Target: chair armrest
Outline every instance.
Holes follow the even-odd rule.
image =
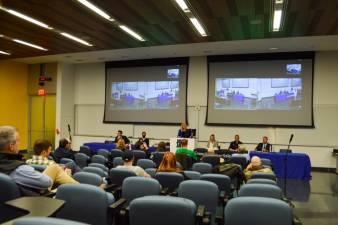
[[[115,210],[122,207],[125,203],[126,201],[127,200],[122,198],[120,199],[109,206],[109,208]]]
[[[105,191],[110,192],[119,186],[115,184],[110,184],[106,185],[106,187],[104,189]]]
[[[221,206],[222,207],[218,207],[216,208],[215,219],[216,224],[224,224],[224,208]]]
[[[196,212],[196,217],[202,219],[204,215],[205,211],[205,206],[203,205],[199,205]]]

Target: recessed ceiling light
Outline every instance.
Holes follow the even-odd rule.
[[[96,6],[90,2],[86,0],[77,0],[77,1],[85,6],[96,13],[97,14],[106,19],[110,21],[116,21],[113,18],[101,9]]]
[[[190,10],[185,1],[183,0],[175,0],[176,2],[179,6],[184,12],[190,12]]]
[[[0,54],[9,55],[10,55],[10,53],[3,51],[0,50]]]
[[[48,49],[46,49],[40,46],[24,41],[17,39],[12,39],[13,41],[18,43],[24,45],[34,48],[45,51],[48,51]]]
[[[199,21],[195,18],[190,18],[190,20],[196,29],[200,34],[200,35],[204,37],[207,36],[207,35],[204,29]]]
[[[88,43],[88,42],[81,39],[77,37],[67,33],[63,32],[60,33],[60,34],[66,37],[82,44],[88,46],[93,46],[92,44]]]
[[[140,41],[145,41],[145,39],[143,38],[138,34],[132,30],[128,27],[124,25],[119,25],[120,28],[124,31],[129,34],[133,37]]]
[[[278,50],[280,48],[274,47],[270,47],[269,50]]]

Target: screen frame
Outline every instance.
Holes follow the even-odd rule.
[[[272,127],[295,128],[306,128],[313,129],[315,128],[314,121],[313,97],[314,93],[313,94],[314,88],[314,73],[315,55],[315,51],[310,51],[306,52],[292,52],[270,53],[243,54],[233,55],[219,55],[207,56],[207,106],[205,122],[204,124],[207,126],[223,126],[246,127]],[[269,124],[249,124],[227,123],[209,123],[208,121],[209,101],[210,75],[209,73],[210,69],[209,67],[211,62],[229,62],[252,61],[262,61],[285,60],[290,60],[299,59],[312,59],[312,80],[311,111],[311,125],[291,125]]]
[[[189,64],[189,57],[177,57],[175,58],[159,58],[151,59],[133,60],[113,61],[105,62],[105,93],[107,93],[107,81],[108,77],[107,73],[107,69],[114,68],[142,67],[159,66],[163,66],[186,65],[186,80],[185,107],[185,121],[180,122],[176,123],[166,122],[150,122],[128,121],[109,121],[105,120],[106,117],[105,112],[106,114],[107,99],[105,95],[105,99],[103,121],[104,124],[134,124],[143,125],[141,124],[150,125],[170,125],[174,126],[181,125],[182,122],[188,124],[188,114],[187,109],[188,105],[187,101],[188,95],[188,86]]]

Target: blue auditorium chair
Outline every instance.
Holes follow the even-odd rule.
[[[155,168],[156,166],[154,162],[152,160],[148,159],[139,159],[137,162],[137,166],[139,166],[144,169],[151,168]]]
[[[212,173],[212,165],[208,163],[194,163],[192,167],[192,170],[195,171],[202,173],[200,174]]]
[[[196,171],[190,171],[187,170],[183,171],[183,172],[185,180],[200,180],[201,176],[201,173],[200,173]]]
[[[115,157],[113,160],[113,167],[116,167],[122,165],[120,166],[124,165],[124,161],[123,161],[122,157]]]
[[[107,161],[108,161],[107,158],[103,157],[105,156],[99,155],[93,155],[91,158],[91,162],[94,163],[103,164],[101,165],[106,165]]]
[[[215,167],[219,165],[220,165],[220,156],[216,155],[205,155],[207,156],[203,156],[202,161],[203,162],[211,164],[214,168]]]
[[[258,184],[252,183],[250,184],[246,184],[241,187],[238,194],[240,197],[245,196],[268,197],[269,198],[283,199],[282,198],[282,191],[278,186],[269,184]]]
[[[231,180],[229,176],[221,174],[204,174],[201,176],[201,180],[204,180],[209,181],[215,183],[218,187],[220,192],[224,192],[222,194],[222,196],[226,197],[230,197],[232,195],[231,186]]]
[[[80,168],[84,168],[84,167],[88,166],[88,163],[90,159],[90,157],[83,153],[78,153],[74,155],[75,161],[75,162]]]
[[[18,219],[13,222],[13,225],[53,225],[89,225],[86,223],[82,223],[74,221],[62,219],[42,217],[32,217],[28,218],[24,218]]]
[[[110,152],[106,149],[100,149],[97,151],[97,155],[101,155],[105,157],[107,160],[110,156]]]
[[[277,182],[273,180],[269,179],[255,178],[257,179],[249,179],[247,182],[247,184],[259,183],[260,184],[266,184],[277,185]]]
[[[82,145],[84,146],[80,146],[80,148],[79,153],[83,153],[90,157],[92,156],[92,151],[91,150],[88,146]]]
[[[267,173],[257,172],[253,172],[252,175],[251,179],[258,179],[256,178],[263,179],[269,179],[275,181],[276,181],[276,177],[274,173]]]
[[[96,174],[103,178],[104,178],[108,177],[108,173],[104,171],[100,168],[96,167],[84,167],[83,170],[83,172],[87,172]]]
[[[108,173],[108,168],[104,165],[97,163],[91,163],[87,166],[90,167],[96,167],[102,169],[103,171]]]
[[[272,198],[256,197],[238,197],[230,200],[227,204],[224,210],[224,225],[243,225],[248,224],[271,225],[292,225],[293,217],[292,210],[289,205],[281,200],[276,199]]]
[[[181,182],[184,181],[184,177],[182,174],[173,172],[157,172],[155,175],[155,179],[158,180],[162,187],[164,192],[169,194],[175,192]]]
[[[82,184],[88,184],[96,186],[100,186],[103,182],[103,181],[102,177],[96,174],[87,172],[78,172],[74,174],[73,177],[75,180]]]

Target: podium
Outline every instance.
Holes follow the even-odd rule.
[[[187,148],[191,150],[194,150],[196,148],[197,144],[197,140],[195,138],[181,138],[173,137],[175,138],[170,138],[170,152],[176,153],[176,149],[179,148],[180,148],[180,141],[183,139],[184,139],[188,140],[188,144]]]

